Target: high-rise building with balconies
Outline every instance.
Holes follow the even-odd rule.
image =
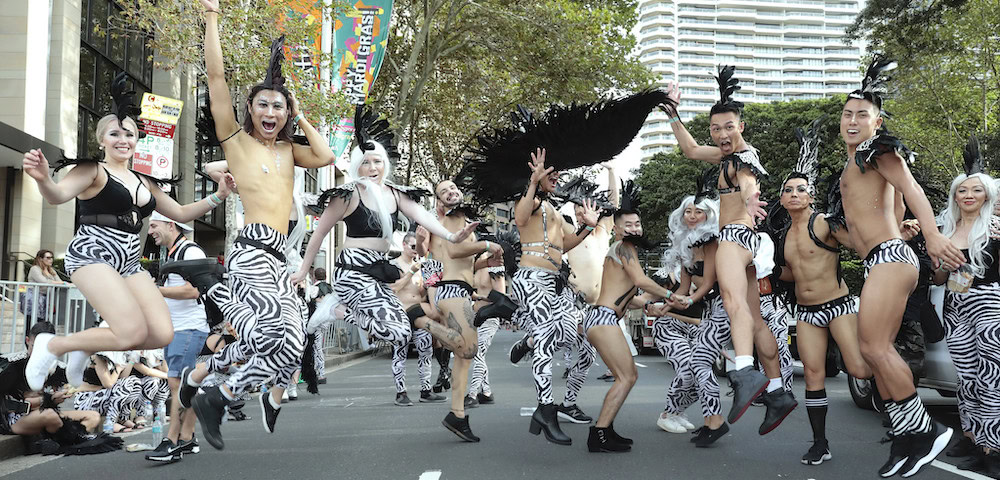
[[[860,83],[859,64],[863,46],[859,43],[845,44],[844,29],[852,23],[862,7],[861,0],[640,0],[637,31],[641,61],[659,76],[658,84],[677,83],[681,92],[680,116],[684,121],[707,111],[718,99],[719,93],[715,77],[718,65],[734,65],[742,88],[735,97],[746,104],[799,99],[814,99],[854,90]],[[645,160],[660,152],[667,151],[676,144],[665,114],[655,110],[640,132],[641,157]]]

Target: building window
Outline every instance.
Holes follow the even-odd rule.
[[[205,165],[212,162],[224,160],[222,148],[217,146],[199,146],[196,150],[196,163],[194,183],[194,202],[209,196],[217,190],[218,185],[205,171]],[[220,230],[225,230],[225,211],[223,205],[208,212],[199,220],[204,223]],[[200,122],[202,114],[202,107],[207,105],[208,95],[207,85],[199,82],[197,92],[196,125]]]
[[[108,32],[109,18],[120,15],[120,10],[115,0],[82,0],[81,11],[80,74],[80,93],[78,113],[78,139],[77,158],[88,158],[100,155],[94,132],[97,121],[103,116],[111,112],[112,104],[110,93],[112,79],[122,71],[127,72],[131,85],[137,93],[136,102],[140,101],[142,94],[151,90],[152,68],[152,52],[141,35],[126,35],[120,32]],[[94,33],[94,27],[100,27],[104,34]]]

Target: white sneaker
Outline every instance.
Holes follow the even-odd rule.
[[[66,370],[67,380],[72,387],[79,387],[83,382],[83,376],[87,366],[88,366],[90,355],[82,351],[73,351],[68,354],[68,360]]]
[[[294,401],[298,399],[297,384],[292,382],[288,387],[286,391],[288,399]]]
[[[682,413],[676,416],[677,421],[682,425],[689,431],[696,430],[696,427],[690,422],[685,413]]]
[[[25,375],[30,391],[40,391],[44,388],[44,383],[50,372],[56,364],[58,358],[48,350],[48,343],[55,336],[47,333],[42,333],[35,336],[31,354],[25,368]]]
[[[280,404],[281,403],[287,403],[289,400],[289,394],[287,389],[283,392],[281,400]]]
[[[680,423],[677,418],[679,416],[666,412],[662,412],[657,421],[657,426],[663,430],[672,433],[687,433],[687,428]]]

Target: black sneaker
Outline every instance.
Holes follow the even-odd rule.
[[[910,447],[911,435],[905,434],[897,436],[888,431],[887,437],[882,440],[881,443],[893,442],[890,448],[890,457],[878,472],[883,478],[889,478],[896,474],[908,458]]]
[[[832,459],[832,455],[829,450],[828,441],[825,439],[821,440],[815,440],[812,446],[805,455],[802,456],[801,462],[806,465],[819,465]]]
[[[205,393],[195,396],[192,400],[192,406],[202,427],[203,435],[210,445],[219,450],[224,449],[224,441],[221,434],[220,427],[228,400],[227,400],[218,386],[206,389]]]
[[[259,397],[262,415],[262,419],[265,430],[269,433],[274,433],[277,418],[280,412],[280,408],[275,408],[271,405],[270,396],[270,392],[262,393]]]
[[[697,438],[694,445],[698,448],[706,448],[727,434],[730,430],[728,424],[722,423],[718,429],[713,430],[706,427]]]
[[[574,423],[581,424],[588,424],[593,421],[593,418],[587,415],[575,404],[567,406],[561,404],[557,406],[558,418]]]
[[[977,450],[982,451],[978,449],[972,440],[968,437],[963,435],[955,444],[946,451],[946,455],[949,457],[966,457],[974,454]]]
[[[476,408],[479,406],[477,399],[469,395],[467,395],[464,399],[464,407],[465,409]]]
[[[481,439],[473,434],[469,425],[469,416],[467,415],[463,418],[459,419],[453,412],[449,412],[449,413],[442,422],[442,423],[446,428],[454,433],[460,438],[467,442],[479,442]]]
[[[779,426],[784,419],[797,407],[797,402],[791,392],[779,389],[761,396],[764,404],[767,407],[764,420],[759,428],[759,434],[764,435],[770,432]]]
[[[191,367],[183,367],[180,378],[180,386],[178,394],[181,405],[185,408],[191,408],[191,401],[197,393],[199,387],[193,387],[189,385],[188,380],[190,375],[193,370]]]
[[[483,393],[479,393],[477,396],[477,400],[480,405],[487,405],[494,404],[495,400],[493,395],[486,395]]]
[[[406,393],[407,392],[398,392],[393,403],[397,406],[413,406],[413,404]]]
[[[921,468],[935,459],[949,444],[954,430],[931,419],[931,429],[926,433],[917,433],[911,434],[910,448],[908,457],[899,470],[904,478],[917,474]]]
[[[161,266],[159,271],[161,277],[165,277],[169,274],[174,273],[179,275],[199,290],[200,294],[205,295],[214,285],[222,282],[226,268],[222,265],[214,258],[205,258],[207,259],[185,260],[174,261],[165,263]]]
[[[769,381],[767,377],[751,366],[742,369],[730,371],[727,375],[733,388],[734,393],[733,404],[728,416],[728,423],[733,424],[737,422],[750,405],[753,400],[763,393],[766,388]]]
[[[328,384],[327,383],[327,379],[326,377],[322,377],[317,380],[317,384],[322,385]]]
[[[439,403],[445,401],[446,399],[444,396],[433,393],[431,390],[421,391],[419,401],[422,403]]]
[[[692,443],[698,443],[702,439],[708,436],[711,430],[706,426],[702,426],[691,432],[690,432],[693,436],[689,441]]]
[[[191,436],[193,437],[189,440],[185,441],[179,439],[178,444],[179,451],[183,454],[196,454],[200,453],[200,446],[195,436]]]
[[[156,448],[151,452],[145,455],[146,460],[158,462],[171,463],[181,460],[182,456],[181,452],[177,445],[165,437]]]
[[[509,354],[511,363],[516,365],[518,363],[522,360],[524,356],[531,352],[532,348],[527,342],[529,336],[525,336],[513,345]]]

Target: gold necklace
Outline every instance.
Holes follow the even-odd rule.
[[[252,137],[260,144],[269,150],[274,156],[276,169],[277,167],[280,171],[280,155],[277,150],[275,146],[269,146],[265,144],[260,140],[255,137]],[[265,164],[261,163],[262,170],[265,174],[269,173],[269,170]]]

